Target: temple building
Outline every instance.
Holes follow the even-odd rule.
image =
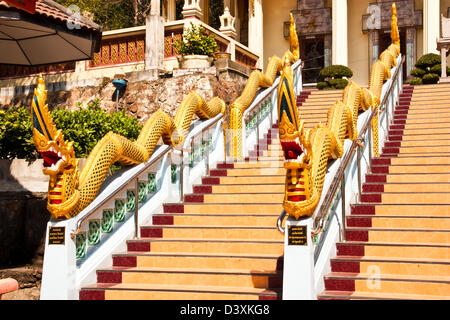
[[[251,0],[245,1],[223,0],[223,8],[229,8],[229,14],[234,18],[234,30],[229,32],[238,41],[247,46],[261,58],[256,66],[263,69],[272,55],[282,56],[289,46],[288,35],[288,27],[289,13],[292,13],[295,19],[301,46],[301,57],[304,62],[304,83],[316,83],[319,71],[326,66],[334,64],[346,65],[352,69],[358,83],[367,83],[370,65],[377,59],[379,54],[388,46],[390,39],[391,0]],[[398,20],[401,35],[402,51],[406,56],[405,78],[409,75],[417,60],[423,55],[429,53],[438,53],[436,41],[440,36],[440,16],[450,16],[450,0],[397,0]],[[214,9],[219,1],[209,0],[188,0],[183,4],[197,8],[189,13],[208,24],[214,20]],[[163,14],[167,21],[175,20],[182,15],[183,1],[165,0],[163,4]]]

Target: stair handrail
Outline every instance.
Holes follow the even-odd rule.
[[[112,199],[121,191],[131,182],[137,178],[148,169],[162,159],[164,156],[172,151],[174,147],[172,146],[164,145],[159,148],[166,148],[154,157],[155,158],[151,157],[149,161],[146,162],[143,167],[136,172],[108,195],[101,201],[97,204],[91,208],[87,208],[88,210],[84,213],[80,213],[79,218],[76,223],[76,230],[71,233],[71,238],[74,239],[76,235],[80,233],[81,227],[84,222],[93,214],[105,204]],[[136,212],[138,209],[136,207]],[[138,194],[135,195],[138,196]]]
[[[132,175],[100,202],[86,212],[79,215],[79,218],[76,223],[76,230],[71,233],[71,238],[74,239],[76,235],[80,233],[82,224],[86,222],[91,215],[93,214],[105,204],[112,199],[130,183],[138,178],[143,173],[147,171],[151,167],[157,163],[166,155],[173,151],[177,147],[167,145],[163,145],[159,148],[166,148],[154,157],[152,157],[144,164],[145,165]],[[223,119],[224,115],[220,114],[211,122],[206,124],[202,127],[195,133],[187,137],[181,148],[180,147],[181,152],[186,151],[193,151],[182,147],[189,142],[190,146],[193,140],[215,125],[221,120]],[[137,216],[138,206],[136,206],[135,219],[135,229],[138,230],[139,228]],[[181,193],[180,197],[183,198],[183,188],[181,183]],[[184,160],[182,156],[181,168],[184,168]],[[137,191],[134,197],[138,197]],[[209,168],[209,164],[207,164],[207,168]],[[183,176],[183,170],[181,176]]]
[[[359,155],[360,148],[364,147],[366,133],[371,127],[371,123],[376,114],[377,110],[374,109],[365,123],[359,134],[358,139],[352,142],[352,144],[349,150],[345,155],[336,173],[326,194],[319,210],[317,210],[313,216],[314,223],[311,235],[313,239],[323,231],[325,219],[329,211],[339,186],[345,185],[345,176],[344,174],[350,161],[353,157],[356,151]],[[392,92],[394,85],[397,80],[398,74],[406,60],[405,56],[402,56],[400,64],[396,69],[391,79],[393,79],[390,84],[380,104],[379,113],[386,112],[386,124],[388,128],[389,120],[387,104],[388,99]],[[285,230],[282,226],[283,221],[288,216],[284,210],[277,219],[277,227],[280,232],[284,234]],[[358,182],[359,194],[361,194],[361,180],[359,167],[361,158],[359,156],[358,161]],[[345,241],[345,223],[343,223],[341,231]],[[341,204],[345,207],[345,196]],[[371,152],[371,148],[369,148],[369,157],[372,158]],[[343,214],[345,214],[345,210],[343,210]],[[368,143],[371,143],[370,138]]]
[[[339,186],[345,184],[345,172],[349,163],[357,149],[358,148],[364,147],[366,133],[371,127],[372,119],[376,116],[377,110],[374,109],[365,123],[359,134],[358,139],[352,142],[349,152],[347,152],[342,161],[335,176],[334,177],[330,187],[319,210],[313,215],[314,224],[314,228],[311,233],[312,239],[323,231],[325,219],[329,211]],[[392,92],[402,65],[405,63],[405,56],[403,56],[399,66],[395,70],[392,80],[380,104],[379,113],[386,112],[386,124],[389,125],[389,116],[388,118],[389,110],[387,104],[388,99]],[[345,241],[345,221],[343,218],[341,228],[343,240]],[[345,197],[343,197],[342,206],[343,206],[342,215],[345,216]],[[358,176],[359,186],[359,194],[361,194],[361,180]],[[369,153],[370,159],[372,158],[371,153],[371,148],[369,148]],[[361,158],[359,158],[357,164],[359,168]]]

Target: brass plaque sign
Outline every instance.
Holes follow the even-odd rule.
[[[293,246],[306,246],[308,245],[307,234],[307,226],[288,226],[288,245]]]
[[[48,244],[51,245],[64,245],[65,243],[65,227],[50,227],[49,229],[49,233]]]

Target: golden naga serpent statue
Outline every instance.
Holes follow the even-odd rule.
[[[132,142],[124,137],[110,132],[99,141],[89,155],[83,169],[79,171],[78,162],[73,151],[73,142],[65,142],[61,129],[57,130],[52,121],[48,108],[45,104],[47,93],[42,77],[40,75],[32,104],[33,140],[38,151],[44,159],[44,166],[43,173],[50,176],[47,208],[56,219],[74,217],[92,202],[96,197],[110,166],[117,161],[127,165],[139,164],[148,160],[152,154],[158,141],[161,137],[166,145],[179,145],[183,142],[192,122],[193,115],[197,114],[200,119],[210,119],[221,113],[225,112],[225,103],[220,99],[216,97],[207,102],[195,92],[190,92],[178,108],[174,120],[160,109],[154,113],[144,125],[136,141]]]
[[[285,197],[283,203],[283,207],[288,215],[297,219],[312,216],[320,200],[324,183],[328,160],[342,157],[344,152],[344,140],[348,138],[354,141],[358,138],[357,125],[358,110],[367,110],[371,107],[377,113],[372,122],[373,136],[373,151],[375,156],[379,156],[378,133],[378,110],[384,81],[390,78],[390,69],[396,65],[396,60],[400,53],[400,40],[397,23],[397,12],[395,2],[392,7],[392,27],[391,34],[392,44],[380,55],[380,59],[372,65],[368,89],[359,87],[355,82],[350,82],[343,92],[343,98],[330,107],[328,111],[326,125],[319,124],[316,128],[307,130],[304,127],[304,121],[300,119],[296,104],[296,98],[293,91],[293,77],[291,68],[287,60],[284,66],[278,89],[278,106],[280,142],[284,153],[286,174],[285,189]]]
[[[48,108],[45,104],[47,96],[44,81],[40,75],[32,104],[33,139],[38,152],[42,155],[44,162],[43,174],[50,175],[47,207],[51,214],[57,219],[71,218],[77,215],[93,201],[97,195],[111,165],[118,161],[127,165],[139,164],[148,160],[152,154],[157,143],[161,136],[165,144],[172,145],[180,145],[189,131],[194,113],[202,120],[212,118],[220,113],[225,114],[226,108],[224,101],[217,97],[207,102],[195,92],[189,93],[178,108],[174,120],[160,109],[154,113],[144,125],[137,140],[133,142],[117,134],[110,132],[101,139],[90,153],[81,172],[73,148],[73,142],[66,142],[61,131],[54,126]],[[273,57],[270,61],[267,71],[264,75],[258,71],[254,71],[249,78],[241,96],[230,106],[231,125],[242,123],[242,113],[252,102],[260,86],[265,87],[271,86],[277,74],[281,69],[281,58]],[[285,60],[292,62],[298,60],[299,54],[297,36],[293,19],[291,14],[291,38],[293,42],[293,53],[288,51],[285,55]]]

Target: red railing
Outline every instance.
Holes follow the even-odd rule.
[[[93,59],[89,61],[88,68],[93,68],[121,64],[145,61],[145,34],[139,36],[116,39],[110,40],[106,40],[102,43],[100,51],[98,53],[94,53]]]
[[[174,29],[176,30],[167,31],[165,32],[164,43],[164,58],[174,57],[179,55],[175,45],[176,42],[182,39],[183,29]]]

